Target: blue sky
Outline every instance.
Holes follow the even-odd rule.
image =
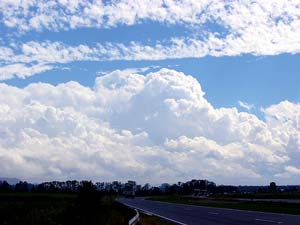
[[[95,78],[102,72],[132,68],[154,67],[153,71],[157,68],[171,68],[193,76],[200,82],[207,95],[207,97],[212,104],[217,107],[232,107],[237,106],[239,100],[253,104],[259,109],[253,112],[260,116],[259,108],[274,104],[284,100],[289,100],[293,102],[298,102],[300,98],[300,92],[298,85],[300,78],[297,72],[297,68],[300,58],[298,54],[288,54],[284,53],[277,55],[264,55],[242,54],[233,57],[227,56],[212,56],[157,60],[137,60],[87,61],[85,60],[63,64],[54,64],[56,68],[52,70],[35,74],[35,75],[25,79],[21,79],[17,77],[2,81],[8,84],[19,87],[24,87],[33,82],[45,82],[56,85],[60,83],[74,80],[86,86],[93,87]],[[74,46],[82,44],[91,45],[102,43],[112,42],[128,44],[132,41],[142,43],[152,44],[158,41],[162,41],[177,37],[191,37],[198,36],[201,40],[201,30],[217,32],[222,36],[226,34],[226,30],[217,24],[208,23],[196,28],[190,28],[183,25],[175,25],[163,24],[149,21],[145,21],[145,23],[127,26],[122,25],[117,27],[109,28],[81,28],[73,30],[51,31],[52,30],[40,31],[32,31],[20,34],[17,29],[9,28],[2,26],[0,32],[2,34],[2,42],[4,46],[14,43],[20,44],[32,41],[39,42],[61,42],[65,44]]]
[[[19,87],[23,87],[33,82],[44,82],[56,85],[60,83],[74,80],[85,86],[93,86],[96,77],[101,76],[101,72],[112,71],[117,69],[122,70],[130,68],[134,68],[155,67],[149,70],[154,72],[158,67],[174,69],[185,73],[194,76],[201,84],[208,100],[216,107],[238,107],[239,100],[255,105],[258,108],[252,112],[260,116],[260,107],[266,107],[284,100],[288,100],[294,102],[300,102],[300,88],[299,90],[300,77],[298,73],[298,67],[300,60],[300,55],[281,54],[274,56],[259,56],[245,55],[233,57],[212,57],[180,59],[153,61],[128,61],[98,62],[77,62],[64,65],[65,69],[56,69],[49,71],[24,79],[15,78],[4,82],[10,85]]]
[[[174,181],[201,176],[222,183],[268,183],[271,179],[293,184],[293,179],[300,174],[300,121],[300,79],[298,66],[300,62],[300,24],[299,3],[290,0],[268,2],[261,0],[248,2],[215,0],[161,1],[85,1],[64,0],[48,1],[28,0],[21,2],[11,0],[0,2],[0,101],[1,107],[0,128],[0,160],[12,164],[11,169],[2,165],[3,176],[12,176],[32,180],[81,178],[100,179],[135,179],[146,182],[149,174],[156,174],[149,182]],[[66,166],[62,162],[60,152],[66,152],[70,158]],[[211,169],[197,168],[199,162],[206,166]],[[99,172],[92,174],[87,172],[91,167]],[[133,156],[129,159],[121,157],[124,153]],[[54,150],[54,146],[62,144],[61,150]],[[37,151],[37,147],[45,149],[43,154]],[[187,169],[182,168],[182,164],[192,165]],[[77,150],[77,144],[87,151]],[[103,146],[101,151],[94,146]],[[224,176],[223,171],[227,171],[228,175]],[[114,162],[121,166],[112,166]]]

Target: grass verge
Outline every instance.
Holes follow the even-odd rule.
[[[238,194],[230,194],[226,195],[220,194],[213,195],[212,197],[219,198],[224,198],[222,199],[231,198],[236,198],[255,199],[300,199],[300,193],[264,193],[246,194],[242,194],[236,193]]]
[[[172,223],[166,220],[160,218],[156,216],[152,216],[141,213],[140,214],[140,219],[137,224],[138,225],[172,225],[175,223]]]
[[[112,198],[104,196],[90,196],[93,198],[83,198],[73,194],[53,194],[23,193],[0,193],[0,225],[59,225],[88,225],[117,225],[128,224],[128,221],[135,215],[135,211],[119,203],[114,202]]]

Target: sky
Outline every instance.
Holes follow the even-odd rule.
[[[75,179],[90,179],[95,181],[134,180],[139,182],[156,184],[189,180],[194,178],[211,180],[219,184],[267,184],[272,181],[282,184],[296,184],[300,177],[300,76],[299,72],[300,54],[300,3],[296,0],[253,0],[249,1],[231,0],[167,0],[137,1],[121,0],[115,1],[85,0],[1,0],[0,5],[0,176],[5,177],[15,177],[33,182]]]

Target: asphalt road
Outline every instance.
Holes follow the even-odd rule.
[[[151,214],[156,215],[174,222],[178,224],[199,225],[272,225],[276,224],[287,225],[300,225],[300,216],[281,214],[259,212],[219,208],[199,206],[187,205],[170,203],[154,201],[144,200],[143,198],[127,199],[123,198],[118,201],[129,206],[148,213]]]

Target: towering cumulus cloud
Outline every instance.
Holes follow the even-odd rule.
[[[34,83],[22,89],[0,83],[0,171],[3,176],[19,176],[24,179],[46,180],[57,179],[88,178],[105,180],[133,178],[141,182],[146,181],[154,182],[183,180],[198,177],[212,179],[220,183],[255,183],[278,178],[292,182],[295,177],[300,174],[300,139],[299,118],[300,106],[287,101],[263,109],[265,119],[261,120],[252,114],[240,112],[235,108],[215,108],[205,99],[205,94],[197,80],[192,77],[173,70],[163,69],[145,76],[121,71],[116,71],[97,78],[93,88],[85,87],[76,82],[70,82],[54,86],[42,83]]]

